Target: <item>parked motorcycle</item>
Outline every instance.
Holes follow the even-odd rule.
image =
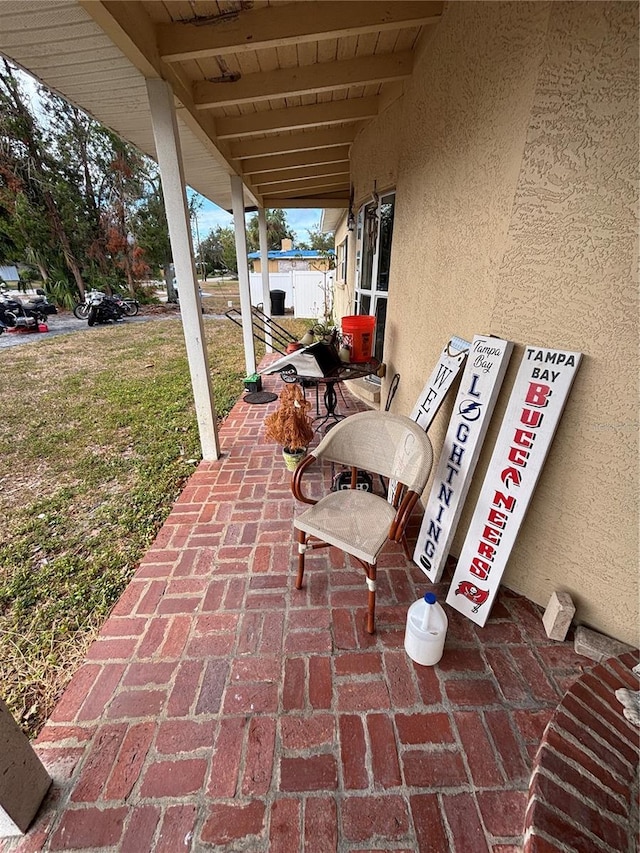
[[[36,289],[36,295],[26,300],[21,300],[22,304],[25,309],[35,311],[40,314],[46,316],[54,315],[58,313],[57,307],[48,301],[45,291],[41,289]]]
[[[111,322],[122,322],[126,312],[118,300],[100,291],[89,291],[86,295],[86,302],[88,306],[87,320],[89,327],[98,324],[103,324]]]
[[[44,303],[39,295],[33,300],[23,302],[6,294],[0,294],[0,324],[10,330],[22,332],[48,332],[46,321],[48,313],[57,313],[57,309],[48,303],[44,296]],[[53,308],[53,312],[46,310]]]
[[[109,298],[114,300],[121,308],[125,316],[136,316],[139,312],[139,302],[132,298],[119,297],[119,295],[114,295]],[[85,301],[79,303],[74,307],[73,312],[75,317],[82,320],[87,319],[89,314],[90,305],[88,301],[90,294],[100,292],[98,291],[89,291],[86,295]]]

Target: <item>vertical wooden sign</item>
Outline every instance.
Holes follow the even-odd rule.
[[[446,602],[482,627],[486,622],[508,559],[540,475],[581,359],[581,353],[546,349],[528,346],[525,350],[487,472],[462,549]]]
[[[470,347],[470,343],[454,335],[448,342],[443,349],[436,365],[415,404],[410,417],[427,432],[445,397],[466,358]]]
[[[454,335],[444,347],[439,357],[438,361],[417,400],[409,417],[427,432],[455,378],[464,362],[470,347],[470,343]],[[388,489],[388,501],[392,502],[397,483],[396,481],[390,481]]]
[[[438,465],[418,537],[413,559],[433,583],[440,581],[450,547],[502,383],[513,347],[510,341],[478,335],[473,339],[440,456]]]

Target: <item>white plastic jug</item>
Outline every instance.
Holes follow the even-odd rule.
[[[435,593],[427,592],[424,597],[413,603],[408,610],[405,637],[405,649],[410,658],[415,662],[422,665],[434,665],[442,658],[448,622],[446,614],[441,605],[437,603]]]

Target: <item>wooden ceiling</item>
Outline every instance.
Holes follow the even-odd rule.
[[[304,0],[298,3],[273,0],[52,0],[39,9],[58,7],[71,17],[73,5],[118,52],[122,67],[117,71],[123,93],[127,83],[124,64],[141,78],[159,76],[169,81],[175,94],[180,122],[202,147],[203,156],[210,155],[220,173],[243,175],[249,201],[268,207],[346,207],[351,190],[349,148],[359,130],[402,92],[403,81],[411,75],[413,56],[425,31],[430,31],[442,13],[443,2],[391,0]],[[0,50],[101,120],[100,109],[92,106],[91,87],[99,87],[104,65],[93,83],[89,67],[83,67],[84,81],[71,80],[73,65],[63,78],[61,68],[69,59],[60,51],[57,68],[39,69],[35,46],[27,53],[18,46],[30,21],[25,14],[0,43]],[[38,7],[33,1],[0,0],[0,21]],[[132,116],[105,123],[127,136]],[[226,208],[227,193],[219,191],[217,197],[204,193]]]

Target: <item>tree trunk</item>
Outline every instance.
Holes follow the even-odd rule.
[[[167,301],[174,304],[178,302],[178,295],[176,289],[173,284],[174,272],[172,264],[168,263],[168,264],[163,265],[163,272],[167,293]]]
[[[45,190],[43,194],[52,229],[56,237],[59,241],[68,269],[72,274],[79,292],[81,301],[84,301],[85,295],[85,285],[76,259],[73,252],[54,200],[48,190]]]

